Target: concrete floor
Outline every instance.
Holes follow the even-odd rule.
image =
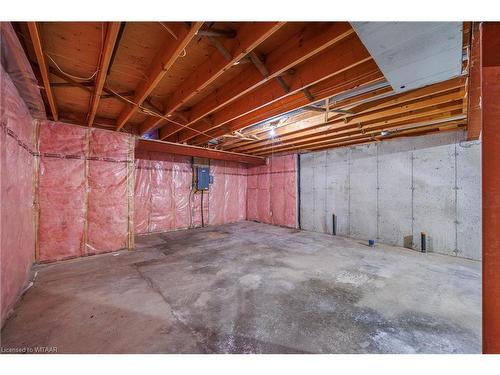
[[[241,222],[222,226],[137,237],[137,251],[101,255],[35,267],[38,272],[33,288],[29,289],[2,331],[0,344],[4,347],[57,347],[58,352],[77,353],[479,353],[481,349],[481,263],[442,255],[424,254],[401,248],[381,245],[371,248],[351,239],[248,222]]]

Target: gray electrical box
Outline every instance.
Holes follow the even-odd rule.
[[[201,191],[202,190],[209,190],[210,178],[210,171],[209,167],[197,167],[197,190]]]

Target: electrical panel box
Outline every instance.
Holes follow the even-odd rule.
[[[196,167],[197,181],[196,189],[200,191],[205,190],[209,190],[210,178],[210,169],[207,167]]]

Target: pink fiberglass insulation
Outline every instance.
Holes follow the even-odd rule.
[[[190,161],[190,157],[179,155],[174,155],[172,167],[172,177],[174,197],[174,205],[175,229],[182,229],[192,226],[191,219],[190,195],[192,183],[192,170]]]
[[[276,156],[268,159],[267,165],[248,168],[247,187],[248,204],[247,211],[247,219],[270,224],[295,228],[297,226],[296,207],[297,202],[296,197],[296,155],[286,155],[284,156]]]
[[[134,217],[136,221],[134,225],[136,234],[168,231],[202,226],[202,198],[203,200],[203,225],[215,225],[246,219],[246,165],[215,160],[211,160],[211,173],[214,177],[214,181],[209,190],[202,193],[192,191],[192,185],[193,175],[190,157],[152,152],[136,155],[135,166],[135,213]]]
[[[10,22],[0,22],[0,53],[2,70],[8,74],[10,80],[17,89],[18,96],[25,104],[32,118],[39,119],[46,119],[45,108],[37,81],[30,62],[26,56],[17,34]]]
[[[158,232],[174,230],[175,228],[174,193],[172,179],[173,172],[172,168],[173,160],[173,155],[151,153],[150,170],[149,168],[150,178],[150,189],[149,193],[150,197],[149,216],[149,228],[148,232]]]
[[[213,177],[213,183],[210,187],[209,214],[209,225],[219,225],[224,223],[225,219],[224,210],[225,212],[225,190],[226,186],[225,177],[225,162],[221,160],[211,160],[210,172]]]
[[[39,189],[40,212],[39,223],[39,261],[52,261],[127,248],[129,218],[128,191],[127,186],[128,180],[127,176],[128,164],[132,162],[132,157],[129,153],[131,139],[130,135],[91,128],[87,128],[51,121],[41,121],[39,143],[40,156]]]
[[[96,129],[91,129],[89,146],[88,195],[88,209],[87,213],[88,227],[87,254],[107,252],[127,247],[129,225],[128,214],[129,209],[128,190],[128,171],[129,153],[131,145],[131,139],[130,135],[123,133],[103,131]]]
[[[26,285],[34,256],[35,240],[33,221],[33,167],[34,163],[33,126],[32,120],[27,107],[15,87],[9,76],[0,65],[0,99],[0,118],[1,122],[0,137],[0,194],[1,198],[0,239],[0,271],[1,277],[0,320],[2,325]]]
[[[84,232],[86,213],[85,159],[87,143],[87,130],[83,128],[49,121],[41,121],[40,126],[39,146],[40,156],[39,181],[39,202],[40,208],[38,233],[39,245],[39,261],[52,261],[81,256],[84,252]]]
[[[246,207],[247,203],[246,184],[246,166],[233,162],[217,160],[212,160],[210,168],[214,181],[210,188],[209,211],[209,225],[217,225],[246,219]]]

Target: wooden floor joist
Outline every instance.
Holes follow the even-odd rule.
[[[28,22],[28,27],[39,68],[45,90],[45,92],[54,121],[58,121],[58,112],[57,107],[51,86],[49,77],[48,68],[45,57],[44,53],[43,44],[41,39],[39,27],[37,22]]]
[[[54,120],[63,112],[65,119],[108,127],[110,122],[115,122],[115,130],[156,137],[169,142],[199,146],[217,145],[217,149],[252,154],[264,154],[271,150],[285,152],[304,146],[325,146],[341,137],[359,137],[369,130],[377,138],[376,131],[413,121],[463,114],[468,115],[468,139],[476,139],[481,131],[477,113],[480,109],[480,28],[478,23],[464,23],[462,49],[471,53],[463,54],[462,75],[448,81],[396,94],[350,24],[346,22],[127,22],[126,32],[119,22],[57,23],[19,23],[16,30],[26,42],[23,48],[43,84],[42,97]],[[43,44],[57,59],[47,64],[44,57]],[[269,138],[269,125],[273,124],[273,139]],[[361,95],[349,95],[369,86]],[[372,86],[384,83],[386,87]],[[459,104],[464,107],[457,113]]]
[[[229,81],[217,90],[215,95],[211,95],[204,98],[189,110],[188,124],[194,124],[205,116],[218,110],[231,103],[277,76],[300,64],[318,53],[352,35],[353,31],[348,23],[334,23],[325,28],[318,29],[315,25],[309,25],[270,53],[266,59],[266,67],[269,72],[269,76],[265,77],[253,66],[247,66],[239,80]],[[162,140],[183,129],[173,127],[160,130]]]
[[[374,61],[370,60],[340,73],[309,87],[309,90],[315,95],[317,100],[321,100],[355,88],[363,85],[378,82],[384,78]],[[232,131],[238,130],[267,119],[302,107],[310,103],[308,99],[300,91],[268,104],[252,112],[250,112],[230,122],[221,127],[210,132],[214,139],[215,138]],[[198,136],[189,141],[191,144],[200,145],[205,143],[211,138],[204,136]]]
[[[195,22],[188,29],[181,23],[177,23],[172,25],[172,31],[176,36],[169,35],[164,47],[159,51],[154,61],[150,64],[150,68],[147,74],[147,78],[135,91],[135,95],[132,101],[134,105],[128,104],[120,114],[117,120],[116,130],[120,130],[133,115],[155,88],[175,63],[181,54],[191,40],[196,34],[203,24],[203,22]],[[174,37],[174,41],[170,40]]]
[[[233,101],[230,106],[226,106],[213,114],[214,125],[210,126],[202,123],[193,125],[197,130],[206,132],[222,126],[230,121],[238,118],[261,107],[285,97],[291,93],[300,92],[301,90],[363,63],[371,60],[371,57],[357,36],[351,35],[336,45],[309,59],[294,69],[293,75],[288,76],[289,93],[284,91],[282,85],[276,80],[270,81],[249,93]],[[198,135],[195,131],[183,130],[180,136],[180,141],[189,140]],[[163,132],[161,136],[163,140],[171,134]]]
[[[170,115],[186,102],[213,82],[221,75],[271,35],[280,29],[284,24],[284,22],[272,22],[256,23],[252,22],[244,25],[238,30],[235,38],[226,41],[227,47],[223,47],[229,52],[229,57],[216,51],[203,63],[189,79],[168,98],[164,105],[164,116]],[[156,118],[151,118],[141,125],[141,132],[142,134],[157,126],[163,120]]]
[[[106,31],[106,35],[99,65],[93,94],[88,117],[88,126],[92,126],[99,104],[99,102],[108,72],[108,69],[117,39],[120,28],[120,22],[111,22],[107,24]]]

